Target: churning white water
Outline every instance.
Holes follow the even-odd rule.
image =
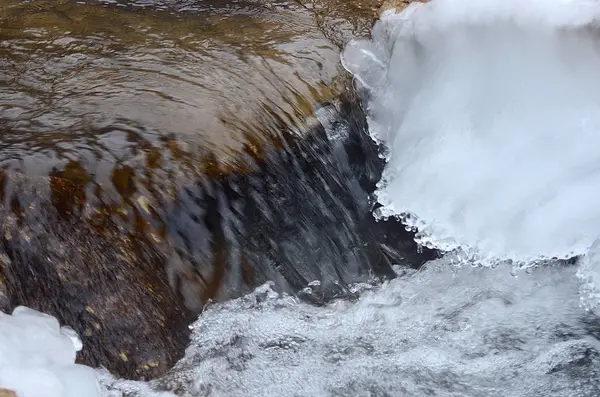
[[[323,307],[301,303],[295,298],[274,292],[268,283],[245,297],[211,306],[198,319],[185,357],[163,378],[148,383],[118,380],[103,370],[97,373],[103,397],[411,397],[438,396],[465,397],[598,397],[600,393],[600,322],[596,316],[580,307],[575,267],[554,265],[537,268],[525,277],[511,277],[507,269],[453,267],[443,258],[425,265],[421,270],[400,271],[399,278],[375,287],[363,286],[359,301],[340,300]],[[92,369],[73,365],[76,346],[60,333],[56,319],[33,314],[24,316],[0,316],[9,327],[0,327],[0,347],[5,354],[0,357],[0,385],[18,391],[18,396],[85,397],[97,395]],[[21,326],[21,336],[11,322]]]
[[[446,250],[460,247],[470,256],[487,263],[508,259],[524,264],[541,257],[568,257],[585,253],[600,235],[600,56],[600,2],[581,0],[435,0],[427,4],[413,3],[400,15],[385,15],[375,26],[372,39],[353,41],[342,55],[344,66],[354,74],[366,92],[371,133],[389,148],[389,162],[377,194],[383,206],[382,216],[404,214],[408,224],[419,228],[422,242]]]
[[[550,266],[538,269],[526,277],[510,277],[508,270],[451,266],[443,259],[428,264],[418,272],[409,272],[390,282],[363,292],[358,302],[338,301],[323,308],[301,303],[291,297],[277,294],[266,285],[245,297],[210,307],[195,324],[192,340],[185,357],[166,378],[146,384],[118,381],[104,374],[103,381],[108,397],[266,397],[285,396],[308,397],[413,397],[436,396],[469,397],[597,397],[600,392],[600,326],[595,316],[585,312],[578,304],[578,289],[573,267]]]

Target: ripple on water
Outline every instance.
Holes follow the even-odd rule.
[[[1,246],[7,257],[1,263],[11,304],[23,304],[53,314],[76,329],[86,346],[82,357],[87,364],[107,366],[112,372],[130,378],[158,377],[181,356],[188,336],[187,321],[210,299],[224,299],[241,294],[271,278],[280,289],[296,290],[316,279],[323,283],[304,295],[318,303],[327,298],[352,295],[343,284],[391,272],[389,258],[406,259],[392,244],[383,255],[373,241],[366,192],[378,177],[379,158],[364,133],[362,114],[354,102],[353,116],[341,121],[339,112],[329,105],[336,130],[325,131],[313,114],[318,104],[335,98],[338,92],[338,48],[323,35],[309,8],[290,3],[216,2],[165,2],[155,8],[125,1],[111,4],[57,1],[20,2],[1,0],[0,9],[0,78],[0,210],[2,222]],[[374,155],[376,165],[367,171],[362,164],[365,149]],[[416,251],[411,235],[406,235],[408,257]],[[347,155],[354,149],[357,159]]]

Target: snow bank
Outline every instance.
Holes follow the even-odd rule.
[[[75,364],[76,353],[82,349],[82,343],[75,331],[68,327],[61,327],[56,318],[24,307],[16,307],[11,315],[0,312],[0,389],[4,388],[16,392],[18,397],[100,397],[100,390],[94,369],[81,365]]]

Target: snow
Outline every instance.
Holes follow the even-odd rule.
[[[75,363],[77,351],[82,350],[82,344],[75,331],[68,327],[61,327],[56,318],[25,307],[20,306],[14,309],[12,315],[0,312],[0,387],[17,393],[17,397],[100,397],[100,389],[95,370]]]

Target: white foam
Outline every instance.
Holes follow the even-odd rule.
[[[155,395],[150,390],[168,390],[185,397],[358,396],[467,396],[512,397],[563,396],[596,397],[600,389],[600,344],[589,333],[596,328],[599,320],[578,306],[578,284],[573,267],[541,267],[528,276],[511,277],[507,269],[451,267],[444,258],[415,273],[408,273],[395,280],[363,292],[358,302],[338,301],[321,308],[305,304],[289,296],[277,294],[266,285],[245,297],[209,307],[194,325],[192,338],[185,357],[167,377],[147,384],[117,381],[108,377],[104,381],[114,397],[131,397]]]
[[[95,371],[91,368],[81,365],[75,364],[76,354],[82,347],[81,341],[73,329],[66,327],[61,328],[56,318],[21,306],[14,309],[12,315],[0,312],[0,387],[16,392],[18,397],[100,397],[100,390]]]
[[[367,90],[369,123],[372,134],[389,147],[389,161],[377,194],[383,206],[382,215],[413,213],[406,222],[421,229],[420,237],[423,243],[450,250],[460,247],[480,260],[510,259],[527,262],[539,257],[562,257],[584,253],[600,234],[600,96],[600,31],[595,27],[600,11],[599,1],[571,0],[434,0],[426,4],[413,4],[400,15],[386,15],[375,26],[372,40],[359,40],[350,44],[342,56],[344,66],[353,73]]]

